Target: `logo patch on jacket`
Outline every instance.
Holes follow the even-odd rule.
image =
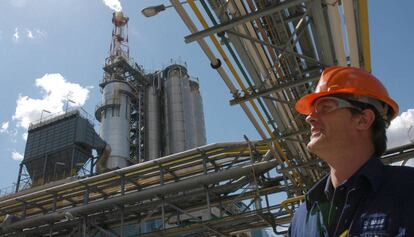
[[[388,217],[386,214],[382,213],[376,213],[372,214],[364,214],[361,216],[362,230],[364,232],[382,232],[386,230],[387,228],[388,221]]]

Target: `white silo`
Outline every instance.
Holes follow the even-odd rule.
[[[160,100],[162,84],[162,80],[161,73],[154,73],[150,79],[150,82],[145,91],[145,155],[145,159],[148,160],[154,159],[162,156],[161,143],[161,129],[162,125],[161,114],[161,105]]]
[[[172,154],[192,148],[192,139],[193,131],[192,133],[193,126],[191,125],[192,119],[191,117],[193,112],[190,100],[191,100],[189,81],[188,77],[187,70],[183,65],[174,64],[167,67],[164,71],[165,80],[164,83],[164,105],[165,127],[164,132],[165,136],[165,155]]]
[[[193,143],[192,147],[196,147],[201,146],[206,144],[206,136],[204,116],[203,105],[202,98],[199,89],[199,84],[198,82],[194,80],[190,80],[189,82],[190,88],[190,100],[192,108],[192,121],[191,123],[193,127],[192,129],[193,135],[191,136],[193,139]]]

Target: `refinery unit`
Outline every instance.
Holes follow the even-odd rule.
[[[150,74],[130,59],[127,28],[129,18],[116,11],[112,17],[113,28],[109,56],[105,61],[103,78],[99,84],[102,98],[95,111],[95,118],[100,124],[99,135],[94,128],[95,121],[79,110],[70,110],[30,125],[24,158],[21,163],[15,193],[0,197],[0,236],[246,236],[257,237],[264,236],[263,228],[281,235],[286,233],[287,225],[307,190],[328,171],[326,165],[306,150],[306,142],[310,136],[304,118],[294,111],[293,106],[298,98],[313,91],[322,69],[329,65],[350,65],[371,71],[369,37],[366,0],[344,1],[326,5],[322,0],[298,0],[276,1],[259,0],[221,1],[187,1],[195,17],[190,17],[188,12],[178,0],[170,0],[172,5],[191,33],[185,37],[186,43],[197,42],[232,94],[230,105],[241,107],[260,136],[261,141],[251,141],[246,136],[242,142],[207,144],[202,100],[198,80],[190,76],[184,63],[174,63]],[[384,163],[405,162],[414,156],[413,144],[388,150],[382,158]],[[341,30],[341,18],[346,20],[344,28],[347,38]],[[203,28],[198,28],[192,19],[197,19]],[[276,197],[288,197],[275,204]]]

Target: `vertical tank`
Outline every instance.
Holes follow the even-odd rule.
[[[161,92],[161,77],[160,73],[154,73],[150,80],[150,84],[146,87],[145,94],[145,132],[145,159],[148,160],[154,159],[159,157],[162,155],[161,150],[161,126],[162,126],[160,114],[161,114],[160,94]]]
[[[101,137],[111,146],[111,152],[103,167],[110,170],[125,167],[129,165],[130,151],[130,144],[131,112],[130,106],[131,104],[131,98],[137,98],[137,94],[130,85],[127,80],[127,76],[135,72],[131,72],[132,65],[129,56],[128,38],[126,29],[129,18],[124,16],[122,12],[114,12],[112,20],[114,27],[112,33],[112,41],[110,47],[109,57],[105,60],[104,73],[104,79],[100,86],[102,89],[102,103],[98,106],[95,114],[97,118],[101,123]]]
[[[106,163],[106,169],[115,169],[125,167],[128,165],[130,143],[129,141],[130,119],[130,99],[131,89],[129,85],[126,81],[118,80],[110,80],[104,84],[103,90],[101,111],[101,136],[111,147],[111,153]]]
[[[189,81],[186,67],[176,64],[174,64],[167,67],[164,71],[165,78],[164,87],[164,105],[165,127],[164,131],[165,133],[165,155],[171,154],[186,150],[192,147],[193,133],[191,123],[192,119],[191,117],[193,112],[190,100],[191,100]]]
[[[196,147],[201,146],[206,144],[206,136],[204,116],[203,105],[202,98],[199,89],[199,84],[198,82],[194,80],[189,80],[191,100],[190,98],[193,113],[192,114],[192,121],[191,123],[193,127],[192,131],[193,133],[192,138],[193,136],[193,146],[191,147]]]

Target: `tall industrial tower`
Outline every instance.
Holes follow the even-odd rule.
[[[122,12],[114,12],[112,20],[114,27],[112,34],[112,38],[109,55],[105,62],[104,71],[104,77],[100,86],[102,89],[102,102],[96,109],[96,117],[101,123],[101,136],[111,147],[111,152],[109,157],[105,160],[100,161],[102,168],[110,170],[125,167],[135,160],[138,160],[136,148],[142,146],[137,141],[143,139],[137,139],[131,138],[131,132],[133,127],[139,127],[136,117],[131,116],[132,112],[137,112],[134,106],[138,104],[137,102],[141,94],[139,89],[145,81],[136,64],[133,64],[129,56],[128,39],[127,30],[126,30],[129,18],[124,16]],[[134,151],[134,155],[130,156],[132,151]],[[131,150],[131,142],[133,143]]]
[[[200,94],[198,81],[188,75],[186,67],[178,63],[173,63],[162,70],[146,74],[143,69],[131,60],[129,53],[127,29],[128,19],[120,12],[114,12],[112,20],[114,26],[110,48],[109,56],[105,61],[103,82],[99,85],[102,89],[102,101],[96,110],[96,119],[101,122],[101,137],[112,147],[109,157],[98,162],[99,172],[125,167],[133,163],[137,163],[186,150],[206,144],[206,140],[202,99]]]

